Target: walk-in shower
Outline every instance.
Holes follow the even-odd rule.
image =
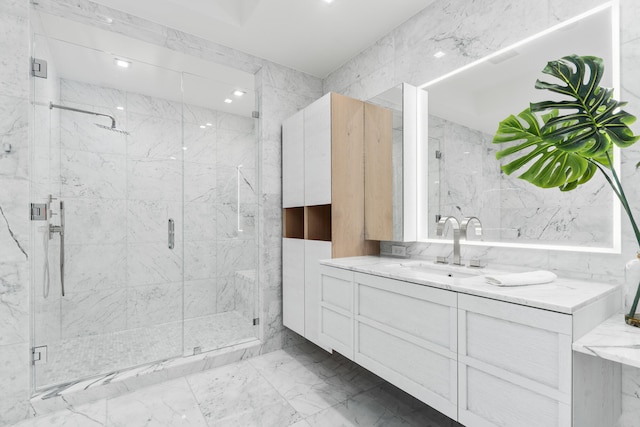
[[[251,116],[255,106],[253,76],[155,45],[46,13],[46,5],[33,4],[34,26],[32,56],[48,63],[48,78],[32,77],[31,203],[46,207],[44,216],[33,215],[31,235],[33,386],[37,390],[160,361],[255,342],[259,338],[256,267],[257,252],[256,195],[257,119]],[[126,70],[113,66],[115,56],[129,60],[132,66]],[[240,99],[232,94],[240,88],[245,93]]]

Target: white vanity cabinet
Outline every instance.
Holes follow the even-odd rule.
[[[527,426],[536,427],[571,426],[572,358],[572,330],[573,320],[571,315],[463,294],[458,294],[458,358],[459,422],[466,426],[495,427]]]
[[[457,418],[457,332],[456,293],[355,272],[321,265],[320,332],[320,344],[335,350],[450,417]]]
[[[399,273],[393,265],[397,260],[375,257],[358,257],[353,259],[325,260],[320,268],[320,344],[343,354],[393,384],[467,427],[607,427],[615,425],[616,413],[616,374],[608,375],[611,367],[575,357],[571,344],[620,309],[620,288],[610,285],[557,278],[557,284],[544,287],[508,288],[494,287],[474,278],[469,280],[423,278],[415,272]]]

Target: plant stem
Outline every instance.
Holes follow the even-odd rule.
[[[623,189],[614,167],[608,151],[606,154],[609,166],[608,167],[613,177],[613,182],[602,166],[596,162],[590,160],[600,170],[620,201],[630,221],[635,234],[638,245],[640,248],[640,231],[637,226],[630,207],[628,203]],[[628,317],[634,318],[640,298],[640,284],[639,282],[636,292]]]
[[[640,282],[638,285],[638,289],[635,296],[634,300],[630,309],[629,315],[630,317],[634,317],[635,315],[639,300],[640,300]]]
[[[609,165],[609,169],[615,181],[616,187],[618,191],[616,193],[622,204],[628,216],[635,234],[638,245],[640,248],[640,232],[633,216],[632,212],[621,184],[614,167],[610,156],[608,152],[606,154]],[[610,180],[608,179],[609,183],[613,186]]]

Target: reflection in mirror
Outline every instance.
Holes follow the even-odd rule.
[[[426,164],[426,145],[420,142],[426,140],[427,115],[422,112],[427,110],[427,92],[406,83],[402,83],[367,101],[367,104],[373,104],[391,112],[392,140],[390,154],[378,153],[370,153],[368,143],[365,148],[365,228],[369,223],[367,216],[374,210],[373,215],[378,216],[378,205],[372,204],[372,210],[366,198],[370,197],[380,199],[380,192],[388,189],[388,185],[379,185],[371,189],[370,184],[380,184],[380,177],[383,172],[379,166],[388,163],[379,157],[391,155],[391,165],[390,179],[392,180],[389,198],[392,205],[391,213],[392,235],[386,236],[366,236],[375,240],[407,241],[418,241],[425,228],[420,212],[426,211],[426,207],[420,208],[426,201],[426,190],[421,187],[427,181],[417,178],[421,172],[420,164]],[[375,180],[369,174],[375,175]]]
[[[553,98],[553,94],[533,88],[537,78],[547,81],[551,78],[541,73],[547,62],[570,54],[598,56],[604,59],[605,73],[601,84],[606,87],[616,87],[618,67],[613,47],[615,27],[613,6],[609,4],[563,24],[458,71],[422,86],[429,94],[428,219],[432,221],[438,216],[477,216],[482,220],[484,232],[483,240],[485,245],[543,245],[550,248],[595,251],[619,251],[619,208],[605,182],[597,176],[587,184],[573,191],[563,193],[556,189],[541,189],[523,180],[502,173],[495,155],[499,148],[491,143],[499,122],[524,110],[529,103]],[[430,222],[428,240],[436,239],[434,222]]]

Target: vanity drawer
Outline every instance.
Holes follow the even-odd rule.
[[[483,426],[508,426],[515,425],[548,426],[571,426],[572,317],[568,315],[464,294],[458,296],[458,354],[460,423]],[[513,409],[509,411],[495,411],[499,407]],[[511,418],[510,416],[527,418]]]
[[[353,272],[320,265],[319,335],[319,339],[321,344],[337,351],[353,361]]]
[[[366,274],[356,273],[354,277],[355,330],[354,361],[453,419],[457,418],[456,294],[449,291]]]

